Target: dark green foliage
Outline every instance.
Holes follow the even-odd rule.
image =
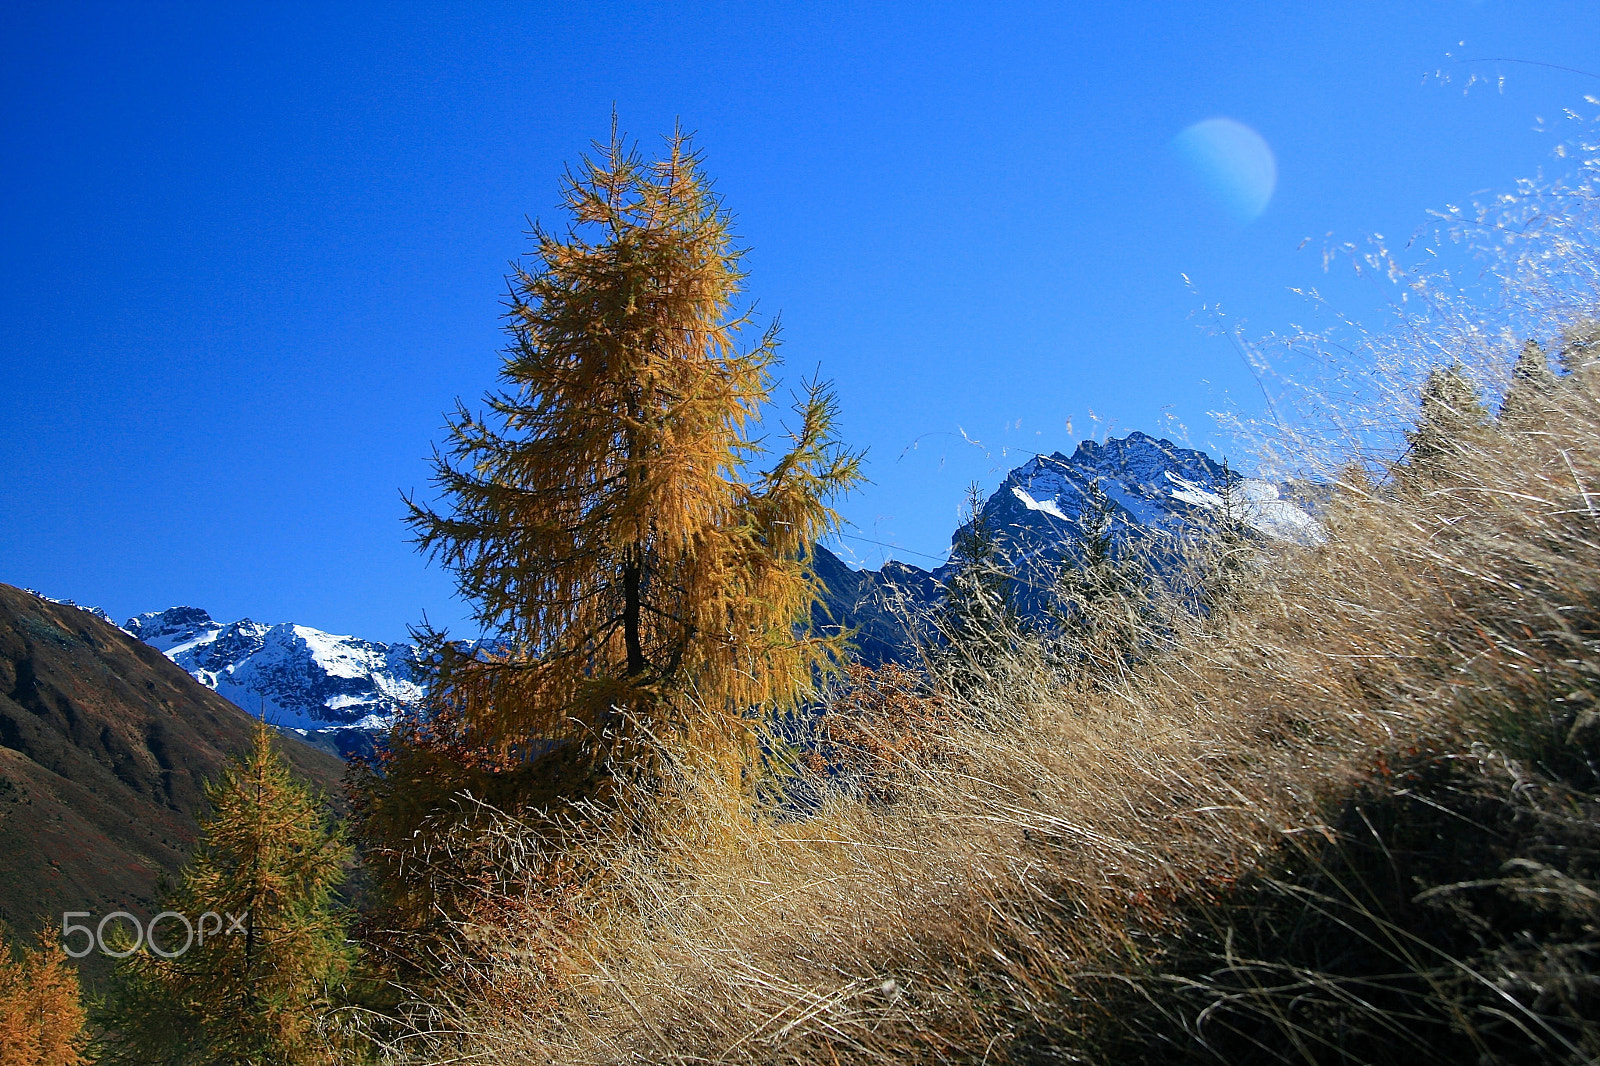
[[[937,627],[944,641],[936,660],[935,668],[957,691],[965,691],[987,675],[1010,647],[1018,622],[1011,591],[1012,579],[997,536],[983,513],[983,496],[979,485],[975,482],[968,487],[966,506],[968,520],[955,535],[951,560],[955,569],[945,584],[945,598]]]
[[[404,716],[393,725],[374,759],[352,764],[349,782],[355,830],[361,843],[363,864],[373,888],[361,923],[361,938],[373,967],[404,986],[440,977],[435,956],[459,933],[459,924],[497,881],[494,873],[465,860],[463,845],[484,813],[556,806],[560,800],[596,788],[595,772],[569,744],[540,753],[517,751],[505,753],[486,741],[457,709],[439,703],[425,716]]]
[[[1249,524],[1247,502],[1238,491],[1238,479],[1224,459],[1223,474],[1217,492],[1221,503],[1205,517],[1191,567],[1196,605],[1202,614],[1209,616],[1237,607],[1256,573],[1261,549],[1259,536]]]
[[[1402,481],[1420,483],[1443,473],[1450,466],[1463,460],[1476,447],[1482,445],[1491,419],[1476,390],[1457,365],[1432,369],[1421,388],[1419,412],[1415,427],[1407,433],[1408,447]]]
[[[1055,585],[1056,644],[1069,669],[1078,670],[1097,684],[1120,679],[1153,632],[1155,588],[1150,568],[1133,541],[1118,544],[1114,536],[1116,512],[1097,481],[1090,485],[1082,518],[1076,558],[1064,562]]]

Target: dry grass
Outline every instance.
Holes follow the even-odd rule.
[[[537,828],[488,810],[471,831],[479,867],[496,870],[449,979],[427,993],[428,1010],[390,1048],[398,1058],[519,1062],[985,1062],[1147,1056],[1149,1041],[1210,1040],[1196,1018],[1221,1004],[1260,1020],[1314,988],[1359,1001],[1348,982],[1288,960],[1255,960],[1222,943],[1237,929],[1311,899],[1346,936],[1370,899],[1337,887],[1351,833],[1352,796],[1381,809],[1437,765],[1471,762],[1451,788],[1507,798],[1527,782],[1583,807],[1585,740],[1568,741],[1590,689],[1600,690],[1600,522],[1587,491],[1600,485],[1600,409],[1586,390],[1563,390],[1534,434],[1489,437],[1423,490],[1384,493],[1355,478],[1331,506],[1326,546],[1265,557],[1250,597],[1228,617],[1188,623],[1123,683],[1109,687],[1066,680],[1025,645],[961,716],[928,717],[940,743],[902,748],[892,798],[826,778],[810,782],[817,805],[791,817],[764,816],[713,778],[682,771],[669,795],[624,824],[649,827],[597,840],[585,856],[544,854]],[[1481,880],[1522,876],[1491,862],[1471,876]],[[1594,889],[1550,864],[1578,900]],[[886,751],[863,746],[875,766]],[[1411,971],[1442,965],[1430,955]]]

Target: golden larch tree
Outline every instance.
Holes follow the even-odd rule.
[[[859,480],[859,459],[835,440],[836,400],[815,380],[796,403],[787,449],[774,460],[753,431],[771,397],[778,339],[776,323],[759,334],[739,302],[744,276],[729,217],[712,191],[686,133],[669,136],[662,157],[648,161],[614,135],[566,177],[563,200],[571,221],[562,233],[535,227],[536,262],[512,275],[503,389],[486,397],[487,418],[458,405],[434,468],[441,509],[411,502],[410,521],[421,549],[450,569],[489,639],[468,655],[440,642],[432,704],[515,761],[558,747],[597,767],[662,749],[729,754],[748,749],[751,710],[794,701],[839,648],[800,629],[816,596],[807,551],[838,520],[829,500]]]
[[[56,929],[48,927],[40,933],[37,949],[14,950],[6,941],[4,928],[0,926],[0,1066],[75,1066],[86,1061],[83,1057],[86,1018],[77,975],[58,942]]]
[[[224,1066],[328,1066],[348,1059],[325,1021],[353,960],[335,893],[345,878],[350,852],[341,827],[310,788],[296,779],[277,747],[273,729],[258,721],[250,751],[231,755],[219,779],[206,787],[211,810],[200,822],[200,842],[176,884],[162,889],[162,908],[191,922],[181,937],[176,922],[163,928],[171,943],[149,943],[120,961],[104,1061],[113,1063]]]

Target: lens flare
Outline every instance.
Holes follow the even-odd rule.
[[[1203,120],[1187,127],[1173,139],[1173,145],[1192,175],[1223,211],[1240,223],[1246,223],[1260,216],[1272,198],[1277,183],[1277,165],[1273,151],[1262,136],[1253,129],[1231,118],[1220,117]]]

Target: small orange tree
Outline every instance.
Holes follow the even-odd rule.
[[[86,1061],[81,1053],[86,1037],[84,1030],[86,1017],[77,976],[56,939],[56,930],[47,927],[40,935],[37,949],[14,952],[0,927],[0,1066],[73,1066]]]
[[[459,405],[434,464],[443,510],[407,501],[419,548],[452,570],[494,650],[440,656],[432,689],[433,706],[452,709],[475,737],[516,762],[558,747],[598,769],[650,751],[749,752],[749,710],[792,702],[839,647],[800,631],[816,593],[805,550],[838,520],[828,501],[859,480],[859,459],[835,440],[836,399],[815,380],[796,404],[788,450],[758,473],[766,449],[750,430],[770,398],[778,339],[776,324],[743,347],[752,320],[736,305],[744,276],[727,215],[705,179],[687,134],[674,132],[662,157],[647,163],[612,130],[612,140],[566,178],[564,202],[572,221],[564,233],[536,228],[537,264],[513,274],[503,390],[487,396],[487,419]]]
[[[950,760],[960,754],[951,742],[950,729],[960,721],[960,714],[952,702],[931,689],[926,678],[890,661],[874,669],[856,661],[845,665],[842,681],[829,696],[826,712],[817,719],[817,745],[801,762],[817,777],[831,776],[869,802],[892,803],[901,795],[901,779],[908,770]]]

